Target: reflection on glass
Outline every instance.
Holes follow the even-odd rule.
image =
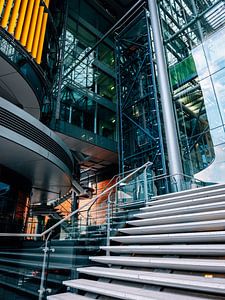
[[[84,35],[81,36],[77,33],[71,32],[67,30],[66,33],[65,50],[63,87],[68,84],[73,86],[75,85],[96,93],[101,96],[114,102],[116,97],[115,89],[114,68],[115,62],[113,50],[103,43],[100,44],[95,51],[91,51],[92,47],[95,42],[95,36],[89,32],[83,31]]]
[[[225,74],[225,69],[223,69],[212,75],[212,79],[216,95],[220,111],[223,121],[222,123],[225,123],[225,88],[224,84]],[[224,58],[224,64],[225,62],[225,56]]]
[[[201,89],[203,94],[205,107],[209,125],[209,128],[212,129],[222,125],[222,121],[220,115],[215,95],[210,77],[208,77],[201,81],[200,82]]]
[[[159,7],[160,16],[162,21],[164,40],[168,63],[175,107],[177,114],[177,118],[183,163],[185,173],[194,174],[202,170],[204,170],[195,176],[207,181],[218,182],[225,182],[225,153],[223,148],[225,144],[224,128],[225,120],[225,53],[224,49],[225,43],[225,6],[224,1],[204,1],[200,4],[198,0],[188,1],[182,6],[183,12],[188,16],[194,19],[192,23],[180,13],[180,8],[176,0],[173,4],[172,1],[162,0]],[[176,20],[171,17],[176,15]],[[218,175],[218,165],[220,172]]]
[[[211,130],[211,134],[214,146],[215,146],[225,143],[225,136],[224,127],[220,126],[222,127],[219,127],[215,129]]]
[[[115,113],[114,113],[106,108],[102,107],[104,106],[99,105],[98,108],[98,132],[99,134],[108,138],[116,140],[115,139]]]
[[[212,164],[202,171],[197,174],[196,173],[196,178],[198,178],[202,180],[207,182],[224,183],[225,177],[224,179],[225,169],[225,165],[224,161],[225,155],[225,145],[223,144],[215,147],[214,146],[215,155],[215,159]]]
[[[199,46],[192,50],[192,54],[194,59],[197,71],[199,80],[201,80],[209,76],[209,72],[205,55],[204,50],[202,45],[199,45]]]
[[[115,63],[114,52],[108,47],[104,44],[102,44],[104,43],[100,44],[98,51],[98,59],[102,62],[106,64],[111,67],[114,67]]]
[[[225,89],[224,85],[225,73],[225,55],[224,51],[225,39],[225,29],[223,29],[213,35],[192,51],[200,81],[201,88],[204,99],[204,103],[208,120],[209,127],[214,147],[215,159],[211,165],[196,175],[198,178],[206,181],[217,182],[225,182],[225,133],[224,129],[225,119]],[[206,69],[208,64],[208,76]]]
[[[203,43],[203,45],[207,61],[209,68],[211,74],[225,67],[225,54],[224,50],[225,40],[225,30],[223,27],[223,29],[215,33]]]
[[[94,94],[88,93],[85,94],[78,90],[65,88],[62,92],[62,97],[63,101],[61,104],[60,118],[64,121],[91,132],[111,139],[115,140],[116,120],[115,112],[104,106],[98,103],[98,96]]]

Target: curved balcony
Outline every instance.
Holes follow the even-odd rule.
[[[37,202],[41,198],[43,199],[56,197],[55,196],[60,193],[66,193],[69,189],[71,185],[71,175],[73,168],[73,158],[67,146],[62,142],[60,138],[49,129],[29,114],[0,97],[0,143],[1,153],[0,164],[1,164],[17,172],[27,178],[32,182],[33,192],[33,200]]]
[[[62,24],[58,22],[55,17],[56,11],[60,11],[63,16],[64,4],[56,3],[49,5],[49,0],[37,1],[16,1],[18,0],[6,1],[2,0],[0,11],[1,24],[0,25],[0,61],[1,65],[0,78],[0,96],[8,100],[33,115],[34,117],[39,118],[42,109],[42,105],[49,102],[52,83],[56,74],[56,67],[59,55],[59,38]]]
[[[44,97],[47,93],[48,81],[44,73],[30,57],[24,48],[16,41],[4,30],[0,27],[0,62],[1,66],[0,77],[0,96],[1,96],[33,115],[34,117],[39,118],[40,116],[40,110],[41,102]]]

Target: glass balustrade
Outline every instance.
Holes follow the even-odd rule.
[[[110,237],[116,234],[118,228],[128,220],[143,206],[155,196],[165,193],[167,187],[172,193],[181,184],[183,190],[202,186],[206,183],[180,173],[181,183],[176,182],[176,176],[172,177],[168,175],[154,176],[151,163],[147,163],[141,167],[113,177],[104,188],[100,194],[89,199],[85,198],[77,199],[73,193],[54,199],[48,200],[45,204],[32,206],[27,226],[26,234],[20,234],[0,233],[1,256],[0,257],[1,282],[7,289],[13,288],[24,295],[24,299],[44,299],[48,295],[65,291],[61,284],[63,280],[77,278],[76,268],[90,265],[89,256],[101,254],[101,246],[110,245]]]

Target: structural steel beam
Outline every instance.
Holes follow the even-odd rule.
[[[170,174],[174,176],[178,183],[179,183],[181,179],[179,175],[174,174],[183,174],[179,145],[174,113],[171,93],[169,85],[169,80],[167,67],[163,44],[163,42],[158,9],[156,0],[148,0],[149,7],[150,13],[152,30],[153,34],[153,40],[155,47],[155,51],[158,74],[159,88],[161,98],[163,117],[165,126],[165,130],[167,146],[169,161],[169,168]]]

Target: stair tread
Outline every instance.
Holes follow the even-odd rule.
[[[190,255],[193,254],[197,254],[201,253],[201,255],[205,254],[206,255],[213,255],[217,254],[224,255],[225,249],[225,244],[188,244],[182,245],[177,244],[179,245],[140,245],[112,246],[107,246],[99,247],[103,250],[108,250],[112,252],[119,253],[137,253],[135,254],[141,253],[145,254],[152,253],[173,254],[178,252],[175,251],[181,252],[182,254],[186,253]]]
[[[156,197],[132,216],[132,220],[125,222],[133,227],[116,229],[121,235],[110,237],[110,240],[123,244],[116,246],[105,246],[99,247],[103,250],[116,253],[114,256],[89,256],[92,265],[96,263],[96,267],[79,266],[77,271],[94,279],[77,279],[63,281],[64,285],[89,293],[84,296],[69,293],[65,293],[48,297],[49,300],[92,299],[92,294],[108,299],[153,300],[163,300],[168,299],[179,300],[222,299],[218,296],[225,296],[225,280],[219,273],[225,274],[225,261],[224,257],[225,249],[225,184]],[[213,274],[212,277],[205,277],[204,274]],[[96,240],[89,237],[89,241]],[[167,290],[160,290],[161,286]],[[120,212],[115,218],[120,217]]]
[[[193,193],[188,193],[181,195],[179,195],[179,192],[174,194],[175,193],[167,194],[167,198],[166,195],[158,196],[155,197],[146,203],[147,206],[153,206],[165,203],[180,201],[188,200],[188,198],[192,198],[191,197],[196,199],[199,198],[208,197],[218,195],[225,192],[225,188],[224,186],[218,189],[207,191],[197,191]],[[162,199],[160,198],[157,197],[162,197]]]
[[[129,221],[125,222],[130,225],[136,226],[140,226],[157,224],[162,224],[167,223],[165,224],[173,223],[174,221],[183,223],[185,221],[190,221],[198,219],[203,220],[215,219],[216,218],[225,217],[225,210],[217,210],[215,211],[210,211],[194,213],[185,214],[173,215],[172,216],[156,217]]]
[[[87,300],[91,299],[91,298],[79,295],[72,293],[71,293],[67,292],[69,293],[64,293],[48,296],[47,295],[47,299],[52,300]]]
[[[85,267],[83,268],[78,268],[77,270],[78,272],[94,276],[105,277],[114,279],[118,279],[128,281],[132,280],[132,281],[145,283],[150,284],[162,284],[168,286],[175,286],[184,287],[190,289],[198,289],[196,290],[206,289],[209,291],[220,292],[225,294],[225,279],[221,278],[208,278],[201,276],[186,275],[157,272],[142,271],[138,270],[122,269],[109,268],[99,267]]]
[[[155,262],[159,261],[159,262],[163,261],[167,262],[168,261],[176,263],[194,264],[203,265],[215,265],[224,266],[225,268],[225,260],[219,259],[196,259],[184,258],[164,257],[141,257],[135,256],[137,257],[129,256],[95,256],[89,258],[93,261],[118,261],[122,260],[127,261],[144,261],[148,262],[155,261]]]
[[[183,258],[153,257],[123,256],[98,256],[89,258],[95,262],[120,265],[135,266],[151,267],[158,268],[162,268],[160,267],[167,268],[189,270],[195,270],[221,272],[225,272],[225,260],[219,259],[205,259]]]
[[[167,202],[165,203],[152,206],[146,206],[139,209],[143,212],[163,209],[177,207],[182,207],[194,204],[203,203],[219,202],[220,201],[224,199],[225,199],[225,195],[223,193],[222,195],[218,194],[220,195],[205,197],[200,198],[188,199],[183,201],[179,201]]]
[[[150,233],[155,233],[160,232],[158,233],[165,232],[177,232],[198,230],[202,230],[204,231],[208,229],[212,230],[213,229],[221,230],[225,228],[225,219],[220,220],[201,221],[191,222],[179,223],[156,225],[148,226],[144,226],[129,228],[122,228],[118,229],[118,231],[126,234],[138,234],[138,235]]]
[[[139,213],[134,215],[135,218],[150,218],[151,216],[174,215],[181,213],[187,212],[202,211],[210,209],[225,208],[225,201],[218,201],[220,202],[207,203],[195,205],[173,208],[167,209],[157,210]]]
[[[75,279],[77,280],[64,281],[64,284],[71,287],[79,289],[112,297],[120,299],[141,300],[165,300],[166,298],[176,300],[191,300],[210,299],[210,297],[205,298],[199,297],[195,297],[170,293],[158,292],[147,289],[141,288],[132,287],[120,284],[107,283],[103,282],[95,281],[84,279]]]
[[[156,243],[161,242],[168,243],[176,241],[177,242],[195,242],[195,241],[199,243],[204,241],[208,242],[208,241],[212,242],[217,241],[225,241],[225,231],[203,231],[205,232],[175,233],[154,234],[142,235],[118,236],[112,237],[110,239],[117,242],[126,243],[136,243],[134,244],[141,243]]]
[[[213,191],[218,189],[222,189],[225,188],[224,182],[220,184],[216,184],[208,186],[197,188],[186,190],[181,191],[177,192],[169,193],[171,194],[158,195],[154,197],[154,200],[158,200],[167,198],[175,198],[186,195],[194,195],[202,192],[209,193]]]

